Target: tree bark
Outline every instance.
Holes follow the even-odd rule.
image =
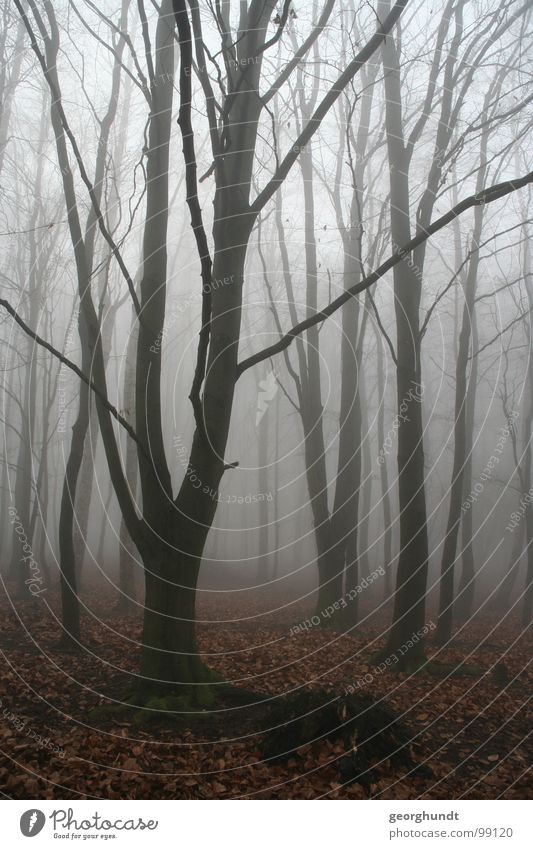
[[[428,565],[428,543],[424,472],[424,455],[421,392],[420,329],[419,314],[421,295],[421,269],[414,264],[409,256],[394,267],[394,288],[397,337],[397,408],[403,412],[398,429],[398,470],[400,525],[400,548],[393,618],[393,622],[385,652],[389,654],[396,652],[425,626],[425,601]],[[409,163],[404,137],[399,61],[392,37],[387,37],[382,48],[386,105],[386,131],[390,170],[390,211],[392,240],[395,246],[401,246],[409,241],[411,235],[410,218]],[[399,662],[402,668],[408,665],[408,657],[416,663],[423,651],[420,639],[410,651],[401,655]]]

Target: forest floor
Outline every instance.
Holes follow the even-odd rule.
[[[145,799],[247,798],[306,799],[325,798],[438,799],[533,798],[531,729],[532,659],[533,639],[514,615],[480,614],[455,635],[453,646],[439,650],[428,641],[427,656],[451,667],[439,677],[424,668],[413,676],[397,672],[392,663],[383,673],[373,667],[372,654],[383,646],[384,613],[364,617],[363,623],[349,634],[312,628],[291,634],[291,627],[309,616],[309,604],[269,613],[256,610],[247,594],[210,594],[199,602],[199,646],[207,663],[235,685],[263,695],[267,706],[283,694],[313,690],[335,699],[351,688],[391,708],[409,733],[409,765],[375,753],[371,769],[361,769],[362,777],[349,782],[340,768],[345,752],[342,740],[321,738],[304,745],[283,762],[266,762],[262,756],[261,741],[269,713],[256,712],[256,728],[241,722],[240,708],[226,706],[222,719],[211,710],[200,717],[166,717],[144,726],[132,715],[106,716],[100,707],[112,705],[133,686],[139,662],[140,614],[119,616],[97,587],[83,595],[88,609],[82,620],[87,649],[79,655],[58,651],[58,599],[56,595],[15,603],[4,595],[0,603],[0,791],[5,799],[88,798]]]

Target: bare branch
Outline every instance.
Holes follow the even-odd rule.
[[[262,351],[243,360],[237,367],[237,376],[263,360],[283,351],[303,332],[331,316],[351,298],[370,287],[416,248],[467,210],[480,205],[491,203],[528,185],[533,183],[533,172],[529,172],[525,176],[491,186],[463,200],[434,222],[418,232],[416,236],[400,249],[396,251],[377,269],[365,278],[365,280],[348,289],[323,309],[294,326],[282,339]]]
[[[272,197],[285,179],[296,161],[302,149],[307,145],[318,129],[329,110],[337,100],[347,85],[370,58],[397,22],[409,0],[397,0],[391,11],[383,23],[379,25],[374,35],[340,75],[324,97],[268,183],[256,198],[251,207],[252,214],[258,214]]]
[[[50,89],[53,104],[59,114],[64,133],[68,137],[77,163],[81,178],[87,189],[102,235],[107,243],[116,259],[128,286],[138,319],[141,321],[141,311],[133,281],[128,271],[118,247],[108,230],[91,181],[87,173],[82,156],[75,137],[71,129],[62,104],[62,100],[44,56],[38,45],[32,26],[19,0],[14,0],[29,35],[32,49],[37,58]],[[32,9],[43,38],[49,39],[34,3],[32,3]]]
[[[279,41],[284,30],[287,21],[292,0],[284,0],[284,3],[281,15],[279,16],[278,29],[272,38],[268,40],[262,45],[259,48],[256,52],[254,58],[256,58]]]
[[[135,441],[146,456],[149,461],[150,458],[149,453],[137,436],[136,432],[128,422],[124,419],[113,405],[108,400],[105,394],[101,392],[93,381],[78,368],[78,366],[65,356],[51,344],[41,337],[30,328],[7,300],[0,298],[0,306],[6,310],[27,335],[31,338],[39,345],[47,350],[63,364],[76,374],[94,393],[105,407],[126,431],[131,438]]]
[[[323,30],[329,18],[335,4],[335,0],[327,0],[322,13],[315,27],[287,65],[262,99],[263,104],[267,104],[278,91],[313,45],[316,40]]]

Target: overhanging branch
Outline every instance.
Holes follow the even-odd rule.
[[[63,364],[76,374],[94,393],[105,407],[126,431],[131,438],[136,442],[149,461],[150,457],[149,453],[143,445],[132,426],[123,418],[117,410],[107,399],[105,395],[101,392],[93,381],[78,368],[78,366],[65,356],[50,343],[41,337],[29,327],[7,300],[0,298],[0,304],[29,337],[33,339],[36,343],[47,350]]]
[[[463,200],[426,228],[420,230],[415,237],[395,252],[377,269],[369,275],[363,281],[348,289],[319,312],[297,324],[277,342],[261,351],[243,360],[237,367],[237,377],[253,366],[287,349],[294,339],[305,331],[328,318],[353,297],[366,290],[412,252],[416,248],[467,210],[480,205],[491,203],[516,191],[533,182],[533,171],[524,176],[489,187]]]

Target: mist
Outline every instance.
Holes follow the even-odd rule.
[[[17,710],[52,732],[64,752],[92,751],[108,724],[154,714],[143,739],[147,746],[169,733],[174,741],[210,739],[185,765],[199,775],[229,757],[223,740],[263,734],[252,752],[264,772],[248,773],[240,790],[221,774],[220,785],[151,784],[151,767],[136,764],[138,786],[97,784],[112,768],[104,755],[82,780],[66,764],[38,761],[35,787],[3,785],[8,798],[54,798],[55,782],[87,798],[233,798],[242,793],[263,798],[393,798],[399,781],[405,798],[524,798],[528,793],[520,761],[527,725],[520,694],[532,685],[527,666],[533,610],[533,410],[531,220],[532,202],[532,8],[515,0],[324,2],[116,2],[16,0],[0,3],[0,342],[2,650],[6,669],[17,670]],[[344,744],[337,785],[324,791],[317,740],[335,740],[349,720],[362,741],[382,735],[386,752],[376,764],[374,745]],[[424,737],[426,772],[407,752],[419,726],[410,705],[435,721]],[[362,698],[392,711],[370,728],[361,724]],[[295,731],[303,715],[339,709],[326,727]],[[495,749],[508,766],[485,781],[483,756]],[[450,753],[436,750],[439,725],[464,741]],[[464,728],[465,686],[475,687],[471,732]],[[290,741],[271,736],[278,710]],[[383,772],[388,747],[406,754]],[[501,715],[492,704],[500,690],[508,699]],[[34,652],[50,672],[34,677]],[[480,759],[465,760],[469,734]],[[293,754],[313,740],[312,757]],[[208,712],[213,725],[199,726],[199,713]],[[235,766],[250,762],[237,746]],[[292,789],[276,791],[281,774]],[[304,771],[319,769],[304,787]]]

